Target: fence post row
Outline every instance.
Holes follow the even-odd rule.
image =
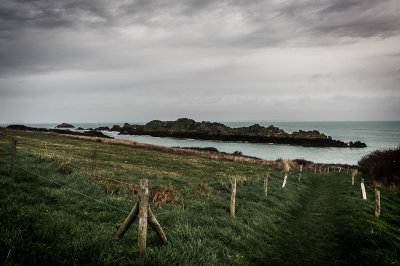
[[[230,215],[233,219],[235,216],[235,204],[236,190],[236,186],[237,180],[236,178],[232,178],[232,185],[231,198],[230,211]]]
[[[364,184],[364,180],[362,177],[361,181],[361,185],[362,199],[365,200],[367,199],[366,194],[365,186]]]
[[[375,216],[378,217],[380,216],[380,209],[381,211],[380,204],[380,191],[375,188],[375,201],[376,203]]]
[[[12,139],[11,146],[11,165],[10,178],[13,179],[14,179],[15,173],[15,167],[16,153],[17,141],[16,139]]]

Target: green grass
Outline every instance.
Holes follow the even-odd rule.
[[[372,191],[367,190],[368,201],[361,201],[359,179],[355,187],[351,187],[351,179],[345,172],[316,175],[303,173],[301,183],[297,182],[298,172],[290,172],[286,188],[282,189],[283,173],[278,169],[270,169],[262,165],[241,163],[168,153],[68,138],[50,134],[0,130],[0,161],[10,162],[10,140],[18,137],[17,165],[26,169],[17,168],[14,181],[9,178],[10,164],[0,162],[0,264],[113,264],[209,265],[230,264],[305,265],[336,264],[369,264],[398,265],[400,261],[400,220],[400,198],[388,190],[382,189],[382,209],[380,218],[374,217],[374,196]],[[135,183],[142,178],[149,178],[150,192],[172,183],[178,204],[162,204],[162,209],[149,202],[169,241],[169,245],[162,245],[153,230],[149,227],[146,252],[140,252],[137,245],[137,220],[120,241],[113,237],[136,200],[133,187],[122,187],[113,195],[107,195],[105,182],[98,179],[94,182],[91,175],[91,157],[96,147],[98,151],[97,172],[104,176]],[[237,188],[236,209],[236,219],[229,216],[230,176],[240,177]],[[272,173],[267,197],[263,197],[263,180],[266,170]],[[118,208],[115,209],[75,193],[72,189]],[[72,174],[66,174],[65,164],[72,165]],[[68,187],[62,187],[43,178],[54,181]]]

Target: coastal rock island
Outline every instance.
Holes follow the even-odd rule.
[[[350,147],[361,148],[366,147],[366,144],[359,141],[346,143],[339,140],[334,140],[330,137],[316,130],[310,131],[299,130],[290,134],[279,128],[272,125],[264,127],[257,124],[247,127],[232,128],[220,123],[203,121],[204,122],[197,122],[191,119],[185,118],[181,118],[175,121],[166,121],[154,120],[144,125],[133,125],[126,123],[121,127],[115,124],[110,130],[119,132],[120,134],[141,135],[148,135],[158,137],[191,138],[191,139],[229,141],[236,141],[258,143],[265,143],[284,144],[297,145],[309,147]]]
[[[74,126],[70,124],[66,123],[62,123],[58,125],[57,124],[56,128],[74,128]]]

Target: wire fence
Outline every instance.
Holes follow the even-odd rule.
[[[63,187],[77,194],[92,200],[98,203],[121,212],[128,215],[130,212],[102,201],[70,187],[53,180],[40,174],[32,172],[31,170],[18,164],[15,166],[29,174],[32,174],[38,177],[61,187]],[[98,178],[112,182],[122,184],[130,187],[131,188],[137,188],[140,186],[133,181],[128,182],[123,180],[119,180],[111,177],[107,177],[98,173],[96,168],[95,172],[89,168],[84,169],[78,166],[70,165],[74,170],[88,175],[92,175]],[[91,146],[92,150],[88,150],[88,157],[92,159],[85,158],[87,161],[90,161],[97,166],[98,158],[95,157],[100,155],[98,154],[116,157],[117,155],[108,151],[103,150],[99,151],[96,144]],[[205,185],[209,186],[214,185],[221,185],[225,186],[230,183],[231,179],[220,180],[213,182],[189,182],[184,179],[179,179],[184,185],[189,186]],[[24,151],[24,146],[30,149],[34,149],[29,144],[19,141],[18,146],[18,152],[21,152],[32,155],[29,151]],[[310,168],[309,174],[321,174],[321,167],[317,167],[317,172],[315,172],[315,168]],[[51,143],[42,142],[45,151],[49,147],[59,147]],[[269,177],[280,179],[283,179],[283,176],[279,176],[269,171]],[[156,216],[179,212],[177,211],[164,211],[166,212],[155,213]],[[392,216],[389,212],[385,212],[390,218],[400,224],[399,220]],[[375,192],[374,188],[365,183],[366,187],[372,192]],[[43,152],[43,148],[40,150],[33,153],[39,155]],[[297,174],[301,171],[292,171],[291,173]],[[0,160],[3,163],[10,164],[10,162]],[[160,187],[158,186],[149,186],[149,188]],[[68,154],[64,152],[63,156],[68,156]],[[342,169],[344,174],[347,169]],[[85,156],[81,156],[78,158],[83,158]],[[29,139],[25,140],[29,142]]]

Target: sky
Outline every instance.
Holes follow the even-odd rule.
[[[143,122],[155,119],[170,120],[186,117],[201,121],[309,121],[400,120],[400,0],[312,0],[278,1],[226,0],[219,1],[199,0],[140,0],[136,1],[120,0],[45,0],[0,0],[0,123],[93,122]]]

